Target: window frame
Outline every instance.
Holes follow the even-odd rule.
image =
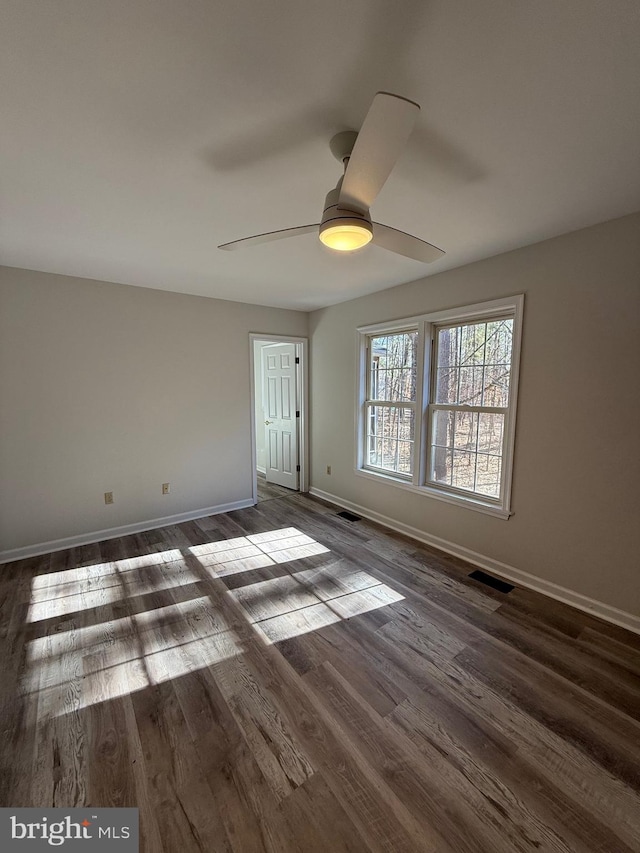
[[[357,331],[358,349],[356,439],[356,461],[355,470],[358,475],[452,504],[506,519],[513,514],[511,502],[517,403],[524,301],[524,294],[511,296],[473,304],[359,327]],[[461,325],[478,321],[484,322],[505,317],[513,317],[513,334],[508,407],[506,408],[501,469],[501,495],[498,499],[443,484],[437,484],[428,480],[431,449],[430,433],[435,395],[436,334],[439,327]],[[371,402],[367,397],[369,388],[369,358],[368,341],[374,336],[410,331],[418,329],[414,445],[413,476],[398,474],[366,464],[366,411]]]
[[[370,349],[372,338],[390,335],[410,334],[414,332],[418,334],[416,349],[416,365],[419,364],[420,355],[419,348],[420,334],[417,326],[411,325],[404,328],[385,332],[380,335],[375,333],[366,335],[365,346],[366,350],[365,379],[365,395],[363,415],[364,421],[364,433],[362,438],[364,443],[363,464],[367,471],[389,475],[400,479],[405,482],[413,482],[413,475],[373,465],[367,461],[369,435],[367,431],[367,426],[369,419],[369,407],[387,408],[391,410],[408,409],[414,412],[413,460],[415,464],[416,428],[419,417],[418,400],[418,385],[416,381],[416,399],[412,400],[403,399],[395,401],[371,396],[372,360]]]

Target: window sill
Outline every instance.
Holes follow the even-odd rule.
[[[412,483],[387,475],[360,468],[355,469],[357,475],[372,480],[394,486],[403,490],[411,492],[460,507],[490,515],[506,521],[513,513],[495,505],[484,503],[476,498],[467,497],[444,493],[428,486],[417,486]]]

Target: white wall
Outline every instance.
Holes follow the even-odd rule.
[[[638,464],[640,439],[639,374],[640,214],[636,214],[313,313],[310,322],[312,341],[311,396],[312,486],[430,534],[627,612],[640,615],[639,530],[640,473]],[[355,472],[356,326],[518,293],[526,293],[513,489],[513,517],[505,521],[359,477]]]
[[[304,336],[308,333],[307,314],[95,281],[0,267],[0,551],[251,498],[250,403],[249,332]],[[114,491],[115,504],[105,507],[103,492]],[[171,494],[162,496],[161,483],[171,482]]]

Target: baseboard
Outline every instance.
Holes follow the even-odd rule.
[[[88,544],[167,526],[248,507],[254,505],[253,498],[241,500],[173,515],[87,533],[0,552],[0,564]]]
[[[265,475],[266,475],[266,468],[263,466],[256,465],[256,469],[258,473]]]
[[[535,576],[509,565],[433,535],[317,488],[311,487],[309,491],[312,495],[358,514],[391,529],[464,560],[489,572],[514,583],[550,597],[640,635],[640,617],[605,604],[562,586]]]

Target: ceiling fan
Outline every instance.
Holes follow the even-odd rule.
[[[318,229],[319,238],[324,245],[341,252],[349,252],[360,248],[371,242],[385,249],[424,263],[431,263],[444,255],[442,250],[414,236],[371,220],[369,209],[389,176],[413,128],[420,109],[419,105],[400,96],[384,92],[377,92],[359,133],[348,131],[339,133],[330,140],[331,153],[343,164],[344,172],[336,187],[327,193],[321,223],[299,226],[265,233],[222,244],[218,248],[225,250],[234,250],[263,243],[306,234]]]

